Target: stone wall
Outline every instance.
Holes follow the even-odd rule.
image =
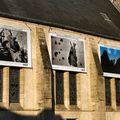
[[[65,119],[68,118],[74,118],[77,120],[117,120],[119,115],[114,112],[118,110],[114,104],[114,99],[112,104],[114,109],[112,113],[109,113],[109,108],[107,111],[105,104],[105,85],[102,68],[101,67],[99,57],[99,44],[101,44],[119,47],[120,43],[119,41],[111,40],[86,34],[71,31],[47,26],[30,23],[3,18],[0,18],[0,25],[6,25],[25,29],[29,29],[31,32],[31,37],[32,59],[32,68],[22,68],[20,72],[20,104],[21,108],[17,110],[10,107],[9,98],[9,67],[4,67],[3,76],[4,74],[3,83],[3,101],[0,105],[1,105],[0,114],[0,119],[6,117],[6,113],[11,116],[12,114],[14,119],[17,118],[14,116],[24,116],[19,120],[25,119],[25,115],[30,120],[34,118],[34,116],[41,116],[42,111],[48,109],[44,116],[48,112],[53,119],[53,113],[50,111],[55,110],[55,117],[58,115]],[[77,106],[71,106],[69,102],[69,72],[64,72],[64,106],[55,105],[53,101],[52,94],[54,94],[54,86],[52,85],[53,81],[53,75],[55,75],[53,70],[51,70],[50,53],[50,40],[49,33],[55,33],[62,34],[68,36],[77,37],[83,39],[85,42],[86,67],[87,71],[85,72],[81,72],[77,73],[76,77],[77,89]],[[13,108],[17,107],[15,104]],[[2,109],[3,106],[6,109]],[[115,119],[113,118],[115,114]],[[9,120],[9,117],[6,118]]]
[[[113,4],[118,10],[120,13],[120,0],[111,0],[111,1]]]

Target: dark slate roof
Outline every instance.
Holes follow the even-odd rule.
[[[62,28],[76,31],[90,34],[109,38],[113,39],[120,40],[120,14],[115,8],[109,0],[0,0],[0,15],[1,17],[5,17],[17,19],[31,22],[36,23]]]

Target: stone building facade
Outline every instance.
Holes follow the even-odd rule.
[[[59,7],[58,15],[54,9],[57,9],[54,5],[53,13],[47,14],[51,9],[47,9],[43,10],[48,16],[42,16],[42,12],[40,17],[35,19],[39,21],[34,21],[34,14],[32,14],[33,19],[29,20],[31,13],[25,13],[28,9],[23,10],[18,5],[16,1],[14,5],[9,6],[11,2],[8,4],[6,3],[9,9],[9,14],[0,14],[0,26],[5,26],[13,28],[17,28],[30,31],[30,39],[29,39],[31,50],[31,57],[32,67],[20,67],[4,65],[0,65],[0,120],[66,120],[119,120],[120,110],[120,79],[113,77],[104,77],[100,59],[100,54],[99,45],[111,46],[119,49],[120,43],[120,25],[118,20],[116,19],[119,14],[115,9],[112,9],[111,3],[107,3],[103,0],[106,4],[106,6],[110,5],[111,8],[110,10],[105,12],[103,9],[104,7],[101,10],[96,8],[97,3],[95,5],[89,4],[93,7],[87,8],[91,10],[87,16],[83,15],[87,13],[85,8],[82,12],[80,18],[76,15],[79,15],[78,11],[80,12],[83,8],[79,11],[77,8],[72,11],[76,14],[75,19],[71,17],[71,21],[66,17],[71,16],[72,9],[70,13],[62,8],[61,11]],[[83,40],[85,45],[85,54],[86,72],[78,72],[62,70],[57,70],[52,68],[51,59],[51,44],[50,35],[51,33],[66,36],[72,38],[79,38]],[[79,5],[72,1],[68,4],[68,8],[70,8],[69,5],[75,6]],[[118,15],[115,16],[109,12],[111,9]],[[78,4],[82,7],[85,3],[83,1]],[[42,20],[42,18],[47,18],[43,23],[40,21],[38,19]],[[95,14],[98,17],[93,18],[95,9],[97,11]],[[59,16],[62,10],[64,11],[61,18]],[[2,13],[6,12],[1,7]],[[80,22],[76,20],[76,16],[80,21]],[[62,17],[66,18],[64,22],[62,18]],[[100,6],[103,6],[101,2]],[[54,21],[55,19],[55,23],[51,23]],[[61,23],[59,23],[59,18]],[[79,29],[80,25],[82,27]],[[48,23],[45,21],[48,20]],[[49,5],[51,5],[48,1]],[[58,23],[57,25],[56,20]]]
[[[113,4],[118,10],[119,12],[120,10],[120,0],[111,0],[111,1]]]
[[[120,46],[120,42],[119,41],[90,35],[59,28],[52,27],[41,25],[15,20],[0,17],[0,21],[1,25],[16,27],[25,29],[29,29],[31,32],[30,37],[31,35],[32,67],[30,68],[19,68],[19,78],[15,78],[15,80],[19,79],[19,93],[18,91],[19,100],[13,103],[10,99],[10,72],[12,68],[15,69],[14,73],[16,73],[16,68],[4,66],[1,67],[2,95],[2,99],[0,103],[1,108],[0,115],[0,119],[8,120],[8,119],[12,120],[17,118],[11,117],[13,113],[24,116],[36,116],[40,113],[45,109],[50,109],[54,111],[55,115],[60,115],[63,119],[72,120],[118,120],[120,115],[119,111],[119,107],[116,102],[116,83],[115,85],[116,79],[114,78],[110,78],[111,104],[106,106],[105,87],[105,79],[106,79],[103,75],[102,67],[101,66],[99,56],[99,44],[101,44],[118,47]],[[50,56],[49,52],[50,50],[50,43],[49,34],[52,33],[56,33],[65,35],[69,36],[78,37],[85,41],[85,46],[86,64],[87,72],[76,72],[78,73],[63,71],[61,74],[60,71],[54,70],[51,69]],[[72,75],[76,83],[71,85],[76,87],[76,91],[73,92],[76,94],[76,102],[72,104],[70,102],[70,75]],[[60,84],[64,85],[63,86],[63,102],[57,105],[56,93],[61,92],[61,91],[56,92]],[[57,79],[56,78],[60,79],[64,82],[57,85]],[[63,76],[62,78],[58,75],[62,74]],[[1,110],[5,108],[6,110]]]

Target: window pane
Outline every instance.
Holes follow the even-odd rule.
[[[9,79],[10,80],[9,87],[9,99],[11,103],[19,103],[19,81],[20,73],[20,69],[18,68],[10,68],[10,72]]]
[[[3,91],[3,69],[4,68],[0,67],[0,102],[2,102],[2,97],[3,93],[2,95]]]
[[[77,100],[76,89],[76,73],[74,73],[70,72],[69,75],[69,84],[70,98],[70,105],[76,105],[77,104]]]
[[[68,120],[77,120],[75,119],[71,119],[73,118],[69,119],[65,119]]]
[[[106,105],[111,105],[111,96],[110,83],[110,78],[107,78],[106,76],[105,81],[105,89],[106,101]]]
[[[120,105],[120,79],[116,79],[116,102],[119,107]]]
[[[56,71],[56,104],[64,104],[64,89],[63,76],[63,72],[61,71]]]

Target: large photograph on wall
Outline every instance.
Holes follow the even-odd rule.
[[[53,69],[69,71],[84,72],[86,71],[85,56],[85,45],[84,40],[80,39],[81,38],[76,38],[61,36],[54,34],[52,34],[50,35],[51,39],[51,55],[52,67]]]
[[[30,31],[28,30],[19,29],[14,27],[4,26],[0,26],[0,65],[8,66],[25,67],[31,67],[31,55],[30,38]]]
[[[120,78],[120,48],[112,47],[108,46],[100,45],[100,55],[101,63],[104,75],[104,76],[113,77]]]

